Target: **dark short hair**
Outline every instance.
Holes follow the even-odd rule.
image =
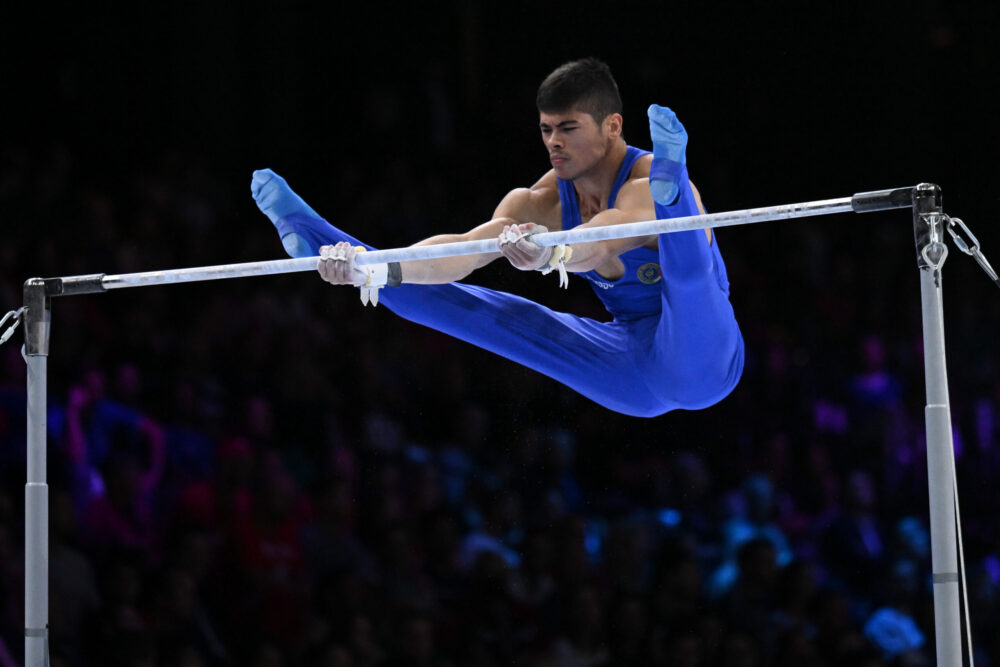
[[[539,112],[550,113],[559,113],[574,109],[590,114],[599,125],[610,113],[621,113],[622,105],[618,87],[607,64],[595,58],[585,58],[563,64],[546,77],[539,87],[536,98],[536,104]]]

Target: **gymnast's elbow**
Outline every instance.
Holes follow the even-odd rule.
[[[618,239],[574,244],[570,261],[566,265],[567,270],[577,273],[581,273],[597,269],[616,259],[622,254],[643,244],[641,239],[631,238],[629,239]]]
[[[569,261],[565,265],[568,271],[576,273],[583,273],[596,269],[606,262],[612,256],[605,246],[607,242],[592,242],[572,244],[572,254]]]

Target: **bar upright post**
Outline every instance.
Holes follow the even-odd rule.
[[[941,667],[959,667],[962,663],[954,474],[954,458],[945,352],[941,268],[947,256],[944,221],[940,188],[932,184],[920,184],[913,191],[913,209],[914,231],[920,271],[926,393],[926,429],[935,626],[937,664]]]
[[[48,667],[48,639],[49,521],[46,459],[47,455],[47,363],[51,314],[50,302],[43,279],[29,279],[24,286],[24,311],[25,343],[23,355],[27,365],[27,478],[25,490],[25,667]]]

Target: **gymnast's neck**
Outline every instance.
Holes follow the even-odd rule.
[[[619,171],[627,153],[627,144],[620,135],[613,139],[609,139],[608,147],[605,153],[593,167],[573,180],[581,210],[601,211],[605,208]]]

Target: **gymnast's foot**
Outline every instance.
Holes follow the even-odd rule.
[[[293,231],[288,231],[287,225],[279,223],[294,215],[305,216],[321,220],[320,216],[290,188],[285,180],[270,169],[253,171],[251,187],[252,195],[258,207],[278,229],[283,247],[291,257],[309,257],[317,254],[304,237]]]
[[[680,193],[680,179],[686,160],[687,133],[671,108],[651,104],[648,110],[654,157],[649,176],[650,191],[655,202],[662,205],[671,205]]]

